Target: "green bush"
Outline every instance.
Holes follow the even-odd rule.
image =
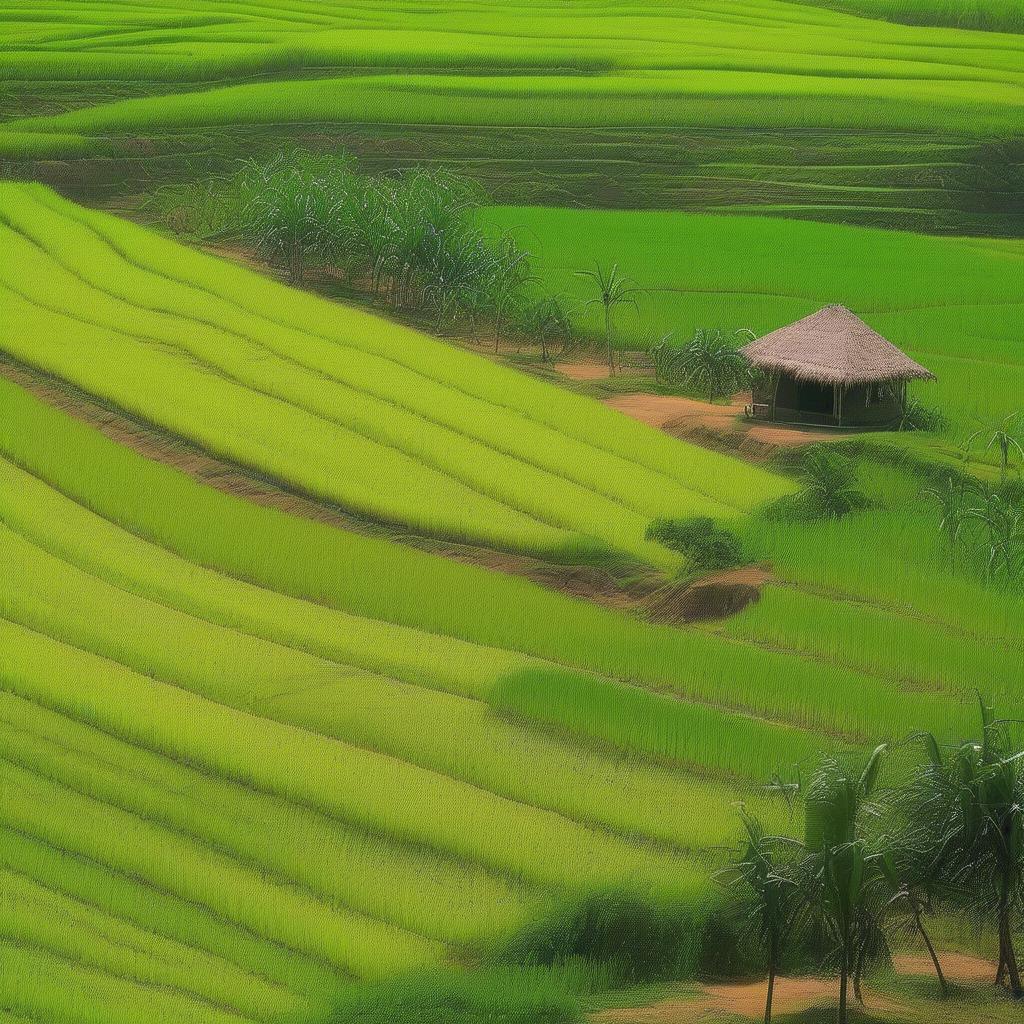
[[[719,525],[711,517],[697,516],[677,519],[657,518],[651,522],[646,532],[646,539],[655,541],[672,550],[684,555],[688,561],[687,570],[694,572],[711,572],[735,566],[743,560],[743,553],[740,541],[734,534]]]
[[[906,404],[899,426],[900,431],[922,431],[936,433],[940,433],[948,427],[948,420],[942,411],[936,408],[924,405],[915,399],[911,399]]]
[[[582,1019],[576,1001],[550,978],[537,972],[512,972],[496,971],[459,973],[437,971],[354,988],[344,995],[321,1024],[574,1024]]]
[[[769,514],[771,518],[800,522],[821,519],[838,519],[852,512],[868,507],[870,503],[858,484],[857,462],[843,454],[822,444],[816,444],[806,449],[801,457],[798,474],[803,486],[797,494],[785,496],[772,506]]]
[[[660,905],[641,895],[626,891],[604,891],[589,894],[565,903],[545,918],[527,925],[498,951],[498,961],[511,965],[545,967],[573,964],[589,967],[605,986],[612,987],[694,976],[702,947],[706,908],[676,904]]]

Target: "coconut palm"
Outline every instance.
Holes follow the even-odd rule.
[[[618,264],[613,264],[609,271],[605,271],[600,264],[595,264],[595,270],[578,271],[577,276],[591,280],[599,293],[584,304],[584,309],[596,305],[602,305],[604,314],[604,329],[609,370],[612,375],[615,371],[614,354],[614,312],[618,308],[627,304],[637,308],[637,297],[642,291],[634,282],[620,274]]]
[[[759,821],[742,808],[739,813],[746,833],[743,849],[735,861],[718,874],[718,878],[735,892],[746,924],[756,933],[765,950],[768,974],[764,1018],[765,1024],[770,1024],[775,983],[785,945],[799,926],[807,910],[806,890],[800,877],[800,867],[804,844],[788,837],[767,835]]]
[[[931,876],[941,885],[951,900],[981,918],[991,920],[997,925],[1000,959],[997,981],[1005,977],[1015,998],[1024,996],[1014,942],[1024,898],[1024,752],[1012,739],[1009,722],[996,719],[993,710],[979,697],[982,736],[960,744],[945,755],[933,735],[923,736],[927,757],[909,786],[907,801],[913,841]]]
[[[984,446],[985,452],[997,447],[1000,457],[1000,482],[1004,483],[1010,461],[1015,453],[1024,459],[1024,447],[1020,444],[1021,430],[1017,422],[1022,413],[1014,412],[1000,420],[985,425],[970,435],[967,444],[972,444],[979,439],[988,439]]]
[[[840,975],[838,1023],[846,1024],[849,977],[856,970],[858,981],[863,962],[863,953],[878,930],[877,919],[870,905],[872,883],[878,872],[883,853],[874,847],[867,836],[866,821],[878,812],[871,799],[876,786],[885,745],[879,745],[862,769],[853,773],[847,770],[834,758],[824,758],[810,780],[806,793],[805,816],[806,877],[811,897],[824,925],[835,940]]]

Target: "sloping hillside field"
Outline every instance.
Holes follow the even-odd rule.
[[[668,554],[642,537],[649,519],[682,510],[728,517],[787,490],[786,482],[701,449],[685,447],[599,407],[372,316],[335,307],[260,280],[250,272],[190,251],[123,222],[73,206],[41,188],[7,185],[0,188],[0,219],[8,262],[0,273],[8,310],[0,345],[13,358],[73,383],[121,409],[222,456],[359,516],[382,520],[423,534],[566,558],[582,551],[617,551],[664,563]]]
[[[1011,1024],[1024,1002],[1024,311],[1024,8],[1018,0],[442,0],[8,0],[0,8],[0,1024],[771,1024]]]
[[[37,1020],[272,1020],[327,1004],[346,985],[453,958],[507,935],[581,893],[623,883],[689,910],[695,934],[713,901],[707,866],[734,830],[732,805],[780,766],[923,726],[954,736],[968,712],[954,698],[984,659],[1019,699],[1020,639],[985,608],[981,590],[944,581],[926,546],[916,593],[898,594],[884,576],[807,567],[806,552],[884,548],[909,525],[876,513],[855,545],[837,542],[835,525],[788,554],[769,536],[780,589],[723,634],[655,626],[494,573],[250,504],[122,447],[7,381],[0,381],[0,546],[5,566],[2,600],[2,825],[4,1005]],[[647,555],[631,520],[658,507],[631,508],[627,499],[686,501],[734,521],[755,498],[787,491],[784,479],[662,437],[606,411],[413,333],[262,281],[251,275],[32,189],[9,186],[3,192],[5,309],[3,353],[73,383],[140,418],[311,493],[357,508],[342,472],[305,475],[354,443],[373,447],[365,471],[386,482],[391,458],[462,489],[421,519],[407,492],[373,487],[371,512],[412,527],[550,553],[588,539]],[[620,517],[599,531],[568,501],[556,528],[474,486],[497,468],[549,479],[547,495],[572,486]],[[359,404],[382,401],[452,438],[443,471],[406,449],[356,430]],[[987,636],[947,679],[949,695],[919,688],[951,627]],[[487,436],[471,414],[485,405],[520,432],[545,430],[544,468],[514,458],[521,435]],[[558,429],[569,403],[591,409],[602,447]],[[643,484],[583,477],[585,448]],[[850,600],[873,643],[860,647],[836,614]],[[900,665],[877,634],[921,634]],[[455,445],[474,442],[478,461],[461,460]],[[362,359],[388,368],[356,380]],[[428,417],[426,395],[451,393]],[[400,386],[415,372],[418,391]]]

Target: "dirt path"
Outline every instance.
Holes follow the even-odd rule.
[[[965,984],[990,983],[994,981],[997,966],[995,962],[967,954],[952,952],[941,952],[939,956],[940,965],[947,979],[953,982]],[[930,958],[924,954],[898,954],[893,957],[893,965],[898,973],[909,975],[933,975],[934,968]]]
[[[554,364],[554,369],[569,379],[583,382],[607,379],[610,375],[609,369],[606,363],[580,362],[560,362]]]
[[[766,990],[765,980],[752,982],[701,985],[698,996],[686,998],[669,998],[646,1006],[605,1010],[592,1015],[591,1020],[600,1024],[688,1024],[699,1021],[711,1023],[720,1015],[731,1015],[758,1020],[763,1019]],[[833,1007],[838,994],[836,979],[806,978],[778,978],[773,1001],[776,1014],[799,1013],[818,1006]],[[992,984],[997,966],[988,960],[952,951],[939,954],[941,966],[949,981],[966,985]],[[886,1022],[893,1013],[899,1012],[902,1019],[919,1019],[926,1024],[919,1010],[872,992],[869,985],[865,985],[865,1008],[868,1018]],[[909,975],[932,975],[933,967],[928,955],[898,954],[892,960],[897,973]]]
[[[754,456],[765,454],[776,448],[805,445],[825,440],[832,440],[845,435],[814,428],[748,421],[743,417],[744,407],[750,403],[750,394],[742,393],[732,398],[728,404],[713,404],[690,398],[642,393],[632,393],[608,398],[604,404],[640,421],[678,437],[702,435],[727,442],[729,446]]]
[[[757,1020],[763,1019],[766,989],[764,980],[750,983],[702,986],[697,998],[664,1000],[644,1007],[608,1010],[592,1015],[591,1020],[600,1024],[688,1024],[699,1021],[713,1022],[718,1016],[731,1015]],[[773,1001],[774,1012],[779,1015],[802,1012],[813,1007],[835,1005],[837,985],[835,979],[801,978],[781,978],[777,980]],[[865,991],[865,1008],[871,1013],[890,1013],[899,1007],[894,1001]]]

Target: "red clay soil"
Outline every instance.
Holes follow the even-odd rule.
[[[581,362],[560,362],[554,364],[554,369],[570,379],[582,382],[606,379],[611,375],[607,363]]]
[[[954,952],[940,952],[939,957],[940,965],[947,979],[953,982],[965,984],[993,983],[996,975],[997,964],[986,959]],[[934,968],[930,957],[924,954],[898,954],[893,957],[893,965],[898,973],[910,975],[930,975],[934,973]]]
[[[762,447],[766,449],[804,445],[824,440],[835,440],[836,434],[818,429],[777,424],[754,423],[743,418],[744,407],[751,401],[748,393],[737,395],[727,404],[713,404],[690,398],[639,393],[631,393],[606,399],[605,404],[633,418],[678,437],[702,434],[729,441],[732,446],[746,449]]]
[[[758,1020],[763,1018],[766,989],[765,980],[747,983],[703,985],[696,997],[667,999],[644,1007],[606,1010],[592,1015],[591,1020],[603,1024],[690,1024],[697,1021],[712,1021],[719,1015],[728,1014]],[[803,978],[778,978],[772,1005],[777,1014],[799,1013],[816,1006],[835,1006],[837,983],[835,979]],[[991,984],[995,978],[996,964],[989,960],[953,952],[941,952],[938,959],[949,981],[966,985]],[[865,986],[865,1010],[879,1021],[889,1019],[888,1015],[902,1010],[904,1016],[917,1018],[897,1002],[871,993],[870,988]],[[893,957],[893,966],[898,973],[909,975],[932,975],[934,968],[928,955],[899,954]]]
[[[696,1021],[712,1021],[719,1015],[733,1015],[757,1020],[763,1018],[766,989],[765,981],[748,983],[701,986],[700,994],[695,998],[665,1000],[643,1007],[602,1011],[592,1016],[590,1020],[604,1024],[689,1024]],[[779,1015],[802,1012],[812,1007],[835,1005],[837,984],[834,979],[800,978],[778,978],[774,992],[773,1009]],[[886,1012],[897,1008],[893,1002],[865,992],[866,1010]]]

